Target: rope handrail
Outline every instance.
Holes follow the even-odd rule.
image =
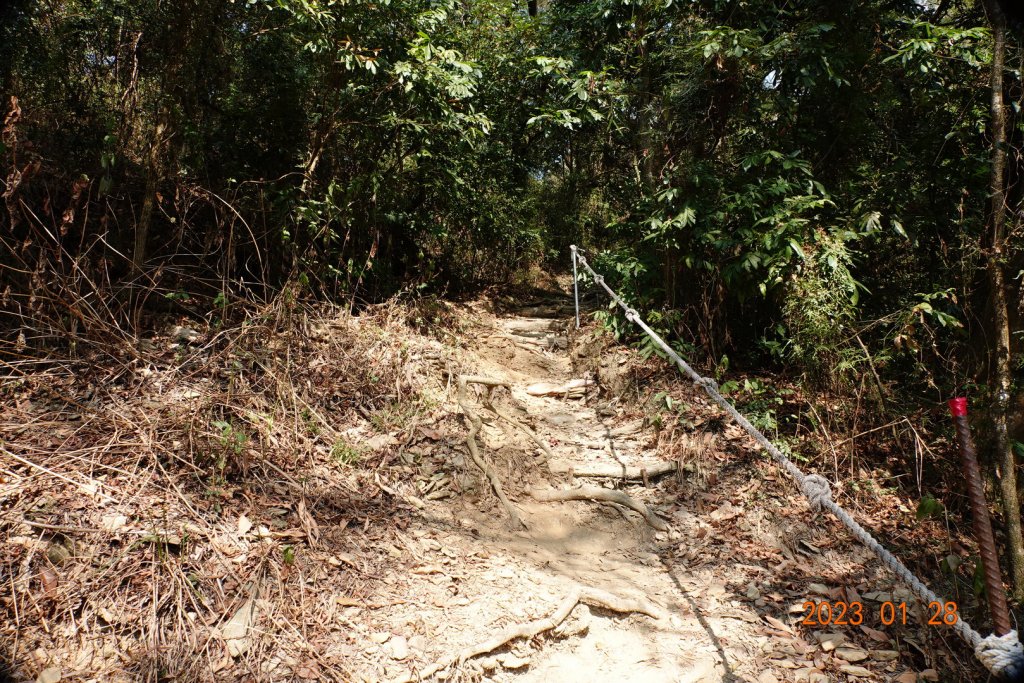
[[[594,280],[625,313],[626,319],[638,326],[676,365],[764,449],[796,482],[814,511],[827,510],[846,526],[857,539],[871,551],[926,604],[944,601],[911,572],[898,558],[885,548],[844,509],[833,500],[830,482],[821,475],[804,473],[720,393],[718,385],[713,379],[701,376],[645,322],[636,311],[608,286],[603,277],[592,268],[578,248],[574,244],[571,248],[575,276],[577,263],[589,272]],[[1006,680],[1018,680],[1024,676],[1024,646],[1020,643],[1016,630],[998,637],[994,634],[984,637],[961,618],[950,626],[974,651],[976,656],[991,673]],[[577,311],[577,327],[579,324],[578,301],[578,279],[573,278]]]

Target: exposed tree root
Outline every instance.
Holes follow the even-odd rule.
[[[487,407],[501,419],[520,429],[543,451],[548,461],[550,461],[554,458],[554,454],[547,443],[542,440],[535,432],[520,421],[500,411],[488,400]]]
[[[598,589],[587,587],[576,587],[565,597],[554,612],[547,617],[530,622],[512,625],[494,636],[480,643],[469,646],[454,654],[445,657],[415,674],[407,674],[392,683],[408,683],[414,680],[424,680],[446,669],[454,664],[463,662],[473,657],[493,651],[517,639],[529,639],[559,626],[579,603],[620,613],[640,613],[660,620],[664,614],[663,610],[647,600],[623,598]]]
[[[590,463],[583,465],[577,465],[558,460],[553,460],[548,463],[551,473],[560,474],[567,473],[574,477],[583,478],[610,478],[615,479],[641,481],[675,473],[679,470],[679,463],[673,461],[652,463],[636,466],[628,466],[612,463]]]
[[[668,530],[668,524],[660,518],[647,506],[621,491],[592,486],[562,490],[530,490],[530,495],[537,500],[545,502],[577,500],[594,500],[615,503],[629,508],[641,514],[649,525],[659,531],[664,531]]]
[[[483,472],[488,479],[497,497],[509,516],[513,526],[527,528],[527,526],[505,494],[500,477],[487,460],[481,455],[475,437],[482,427],[482,421],[470,405],[466,393],[466,388],[469,383],[480,384],[488,387],[488,396],[498,386],[508,386],[506,382],[484,377],[459,375],[458,380],[458,402],[469,427],[469,431],[466,441],[472,459]]]
[[[492,396],[494,389],[501,387],[512,389],[507,382],[482,376],[456,376],[452,373],[448,373],[448,377],[456,377],[457,382],[465,380],[466,384],[479,384],[488,387],[488,392],[483,402],[484,406],[499,418],[521,430],[543,451],[549,461],[555,457],[549,445],[530,428],[521,421],[499,410],[493,403]],[[460,394],[459,402],[461,406],[465,397],[464,394]]]

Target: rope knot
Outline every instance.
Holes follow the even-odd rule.
[[[604,283],[604,279],[602,275],[594,275],[594,280],[597,285],[603,285]]]
[[[1024,647],[1020,642],[1016,631],[1012,631],[1002,636],[990,635],[980,641],[975,649],[976,655],[986,668],[994,674],[1007,680],[1015,680],[1024,675]]]
[[[811,508],[816,512],[820,511],[825,503],[832,500],[832,495],[830,483],[825,477],[817,474],[806,475],[803,481],[801,487],[805,496],[809,501]]]
[[[627,308],[625,314],[626,319],[631,322],[636,322],[639,317],[638,313],[635,309],[631,308]]]
[[[694,381],[694,385],[700,387],[704,388],[705,390],[718,392],[719,387],[718,383],[713,379],[709,377],[702,377]]]

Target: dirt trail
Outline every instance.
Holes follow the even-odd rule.
[[[832,520],[815,519],[784,476],[757,454],[752,443],[697,394],[686,397],[693,422],[705,425],[689,434],[699,476],[669,474],[648,482],[590,478],[582,484],[617,488],[649,506],[669,527],[657,532],[637,513],[612,504],[589,501],[542,503],[530,498],[530,490],[567,489],[582,483],[573,473],[597,466],[636,468],[658,462],[655,432],[572,367],[566,336],[570,322],[562,301],[522,307],[515,314],[495,317],[482,313],[475,346],[451,361],[463,373],[505,381],[511,390],[496,390],[495,405],[535,431],[555,455],[552,461],[526,435],[478,404],[484,423],[478,438],[481,452],[494,464],[527,529],[513,530],[492,491],[468,458],[456,454],[453,465],[462,468],[463,493],[442,503],[426,502],[400,542],[418,556],[419,567],[397,570],[384,580],[414,599],[377,616],[378,642],[360,653],[376,661],[379,680],[410,679],[445,657],[492,638],[509,627],[548,617],[575,587],[592,587],[622,598],[648,600],[663,611],[661,618],[579,605],[561,625],[530,640],[517,639],[438,674],[447,680],[691,682],[748,681],[757,683],[894,680],[904,683],[940,679],[928,666],[962,668],[917,625],[882,627],[876,611],[884,600],[912,600],[876,564],[869,552],[845,536]],[[807,627],[800,624],[806,600],[863,602],[866,616],[862,626]],[[571,389],[561,395],[534,396],[542,383]],[[476,401],[486,398],[484,387],[477,387]]]
[[[13,680],[150,681],[363,681],[683,682],[984,681],[948,630],[920,625],[928,616],[833,519],[814,516],[789,482],[718,409],[686,382],[633,385],[634,398],[667,389],[674,399],[669,411],[619,398],[624,368],[642,367],[625,348],[603,348],[599,385],[569,359],[591,366],[585,350],[606,345],[595,333],[569,340],[571,313],[564,295],[495,316],[483,302],[446,308],[460,324],[411,335],[407,326],[342,316],[313,328],[308,371],[273,389],[298,401],[295,381],[326,396],[364,368],[367,386],[386,376],[394,401],[347,411],[326,437],[307,423],[283,429],[275,408],[253,398],[210,430],[184,428],[217,383],[209,377],[182,381],[177,341],[155,357],[128,389],[117,386],[87,418],[48,398],[18,400],[0,429],[12,454],[16,447],[48,469],[6,463],[0,475],[0,548],[9,558],[0,575],[13,590],[0,600],[11,618],[0,629],[10,648],[0,648],[0,680],[9,656]],[[466,404],[482,419],[476,441],[527,528],[515,527],[467,448],[467,422],[457,398],[458,378],[469,374],[503,382],[488,406],[485,386],[470,383]],[[214,477],[189,461],[186,477],[154,452],[124,463],[143,435],[171,455],[197,433],[197,453],[231,453],[252,469]],[[802,624],[806,601],[862,603],[864,624],[823,627]],[[592,501],[541,502],[533,495],[583,486],[624,496],[647,517],[618,504]],[[894,514],[858,515],[867,526],[887,524],[882,539],[896,539],[913,513],[896,494],[885,494]],[[907,602],[908,625],[882,626],[879,610],[884,601]],[[665,471],[668,454],[685,462],[684,477]],[[224,356],[225,368],[242,368],[240,357]],[[660,433],[647,424],[652,417],[666,420]],[[613,473],[583,480],[584,469]],[[94,496],[72,482],[95,482]],[[26,424],[47,425],[22,436]],[[68,390],[80,380],[69,371]]]
[[[579,606],[562,626],[532,642],[519,641],[468,662],[460,671],[495,681],[667,681],[682,682],[747,680],[768,682],[787,679],[764,670],[761,655],[767,641],[761,618],[754,612],[740,613],[724,587],[729,580],[744,583],[745,569],[691,574],[682,580],[669,571],[668,553],[688,537],[706,537],[708,527],[672,500],[673,474],[645,488],[641,482],[619,488],[649,505],[671,523],[668,532],[656,532],[637,514],[614,505],[591,502],[539,503],[527,496],[527,488],[572,487],[572,474],[552,474],[589,465],[635,467],[654,462],[655,433],[599,397],[592,378],[574,376],[567,351],[566,318],[544,316],[565,311],[551,305],[528,308],[522,313],[493,320],[493,328],[480,330],[478,347],[459,361],[467,372],[505,381],[511,386],[511,400],[498,398],[503,410],[532,427],[549,444],[556,458],[553,468],[538,447],[518,431],[497,420],[486,421],[480,437],[482,451],[495,462],[529,530],[511,531],[505,514],[482,482],[476,497],[462,497],[462,507],[427,505],[423,522],[410,528],[411,536],[452,560],[434,584],[452,588],[462,600],[443,595],[433,603],[445,610],[425,618],[421,610],[406,610],[406,626],[421,627],[431,642],[415,658],[422,663],[488,638],[508,625],[544,617],[577,585],[597,588],[624,598],[645,598],[665,610],[661,619]],[[532,396],[526,389],[543,382],[555,386],[588,378],[584,390],[558,396]],[[411,671],[407,661],[384,667],[387,676]],[[450,582],[446,571],[453,565],[462,571]],[[469,533],[437,533],[440,527]],[[426,587],[409,585],[409,590],[420,594]],[[403,654],[405,639],[399,638],[399,655]],[[826,680],[805,676],[796,680]]]
[[[516,567],[516,578],[507,586],[533,609],[544,613],[552,608],[552,599],[542,600],[545,594],[561,597],[575,584],[599,588],[622,597],[643,597],[667,609],[665,618],[657,620],[637,615],[588,614],[593,610],[580,609],[587,631],[567,639],[556,641],[532,654],[529,668],[520,673],[493,676],[495,680],[546,681],[719,681],[724,671],[714,644],[681,597],[657,552],[657,541],[679,536],[679,532],[654,532],[638,514],[595,502],[539,503],[520,495],[518,504],[530,529],[513,535],[503,530],[501,520],[487,519],[486,545]],[[653,435],[636,422],[623,425],[614,411],[593,400],[531,395],[526,388],[549,383],[552,389],[583,378],[574,376],[565,346],[565,319],[516,316],[496,320],[496,343],[480,348],[478,373],[510,382],[513,404],[551,446],[561,470],[595,463],[629,467],[649,462]],[[569,477],[548,475],[539,449],[517,438],[509,445],[507,435],[492,429],[486,436],[491,451],[523,446],[537,461],[536,487],[569,487]],[[535,345],[538,340],[552,351],[523,348],[524,341]],[[658,497],[640,495],[655,504]]]

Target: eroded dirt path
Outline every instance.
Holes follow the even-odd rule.
[[[68,397],[29,387],[9,404],[0,426],[6,458],[0,473],[1,604],[9,618],[0,628],[0,679],[96,682],[451,681],[600,682],[981,681],[986,679],[948,630],[922,625],[928,616],[833,519],[814,516],[787,479],[693,387],[591,329],[571,338],[569,300],[565,295],[512,304],[511,313],[495,315],[487,302],[327,316],[293,336],[225,351],[206,376],[183,372],[181,341],[154,336],[150,365],[139,366],[98,398],[71,398],[81,381],[73,369],[62,372]],[[845,478],[833,488],[845,505],[886,543],[912,544],[913,502],[895,491],[851,496]],[[469,402],[482,419],[477,441],[527,528],[515,528],[467,449],[467,424],[457,399],[458,378],[469,374],[501,381],[492,405],[514,421],[509,424],[488,407],[483,386],[471,384]],[[649,519],[618,505],[591,501],[539,502],[530,493],[567,490],[584,485],[627,495],[646,506]],[[802,623],[808,601],[861,603],[864,624],[823,627]],[[501,637],[511,629],[547,619],[583,588],[591,594],[563,620],[539,624],[528,637]],[[879,623],[883,602],[908,603],[906,626]],[[934,546],[901,555],[923,564],[945,553],[939,533]],[[440,312],[448,322],[411,332],[411,322]],[[374,399],[335,408],[333,401],[357,399],[364,390]],[[612,471],[599,479],[580,476],[594,467]],[[684,476],[654,470],[682,462]],[[528,426],[546,447],[542,449],[516,424]],[[287,361],[288,349],[300,349],[301,364]],[[464,662],[453,656],[475,646]]]
[[[491,551],[515,568],[515,576],[503,587],[539,616],[551,610],[559,598],[577,584],[598,588],[622,597],[643,597],[666,609],[666,617],[657,621],[642,615],[613,615],[582,607],[574,613],[573,637],[551,638],[544,648],[525,647],[531,663],[520,673],[494,673],[494,680],[553,681],[719,681],[724,670],[714,644],[679,594],[657,551],[658,542],[679,536],[679,531],[655,532],[638,514],[610,505],[591,502],[538,503],[521,494],[517,503],[530,530],[510,534],[493,515],[475,518],[486,530],[486,541]],[[510,382],[512,399],[504,409],[518,408],[519,418],[531,425],[549,445],[557,460],[545,463],[538,448],[493,424],[483,435],[491,452],[513,449],[526,450],[537,466],[528,487],[568,488],[571,476],[554,474],[590,464],[635,467],[651,461],[655,435],[635,420],[624,423],[615,409],[599,399],[593,378],[574,376],[566,349],[565,319],[517,316],[496,320],[496,333],[479,353],[478,373]],[[571,385],[589,379],[589,385],[566,396],[534,396],[542,384],[553,389]],[[626,490],[658,508],[658,489],[645,492],[631,486]]]
[[[606,478],[584,482],[621,490],[645,503],[669,525],[667,531],[656,531],[637,514],[615,505],[590,501],[543,503],[531,499],[529,490],[565,489],[582,483],[573,473],[596,466],[635,468],[659,463],[656,432],[570,362],[564,302],[528,305],[505,317],[482,315],[474,347],[447,362],[449,372],[484,376],[509,383],[495,394],[500,410],[529,426],[551,447],[553,461],[522,433],[481,408],[480,450],[493,462],[528,529],[511,529],[508,517],[461,447],[454,446],[451,462],[460,493],[440,504],[425,500],[402,542],[416,559],[411,568],[384,579],[412,599],[378,615],[374,643],[361,654],[376,662],[379,680],[408,679],[448,655],[495,636],[508,626],[548,617],[575,586],[588,586],[622,597],[646,599],[664,610],[660,619],[579,605],[561,625],[528,641],[519,639],[440,673],[440,679],[514,681],[758,682],[798,681],[939,680],[934,664],[962,667],[947,650],[937,651],[917,626],[885,627],[878,623],[877,608],[884,600],[912,600],[878,568],[869,553],[844,535],[831,520],[815,519],[781,474],[756,454],[753,444],[696,394],[685,396],[695,427],[685,448],[690,461],[682,478],[672,474],[646,482]],[[867,616],[861,626],[817,628],[800,625],[806,600],[863,602]],[[561,395],[537,395],[540,383],[570,389]],[[449,428],[458,429],[457,406],[453,406]]]

